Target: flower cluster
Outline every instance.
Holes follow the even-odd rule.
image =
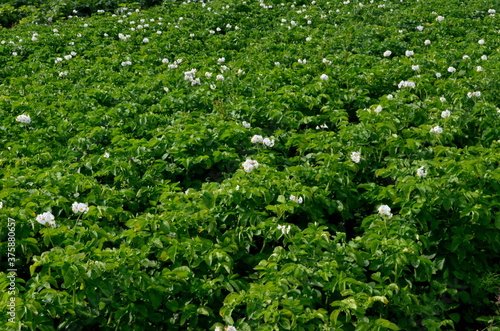
[[[378,212],[379,214],[388,216],[388,218],[390,218],[394,215],[391,212],[391,208],[387,205],[382,205],[378,208]]]
[[[476,97],[480,97],[481,96],[481,92],[480,91],[476,91],[474,92],[468,92],[467,95],[468,98]]]
[[[131,38],[131,35],[125,35],[121,33],[118,34],[119,39],[125,41],[130,38]]]
[[[440,134],[444,131],[443,130],[440,126],[436,126],[432,128],[431,127],[430,133]]]
[[[23,115],[25,114],[17,116],[16,121],[22,123],[26,124],[30,124],[31,120],[30,116],[28,115]]]
[[[125,62],[121,62],[121,65],[125,67],[125,66],[129,66],[133,64],[132,63],[131,61],[123,61]]]
[[[249,173],[253,170],[259,167],[259,163],[257,161],[249,159],[247,159],[242,165],[243,167],[245,172]]]
[[[277,229],[282,231],[282,234],[288,234],[290,232],[291,228],[291,226],[290,225],[286,226],[282,225],[278,225],[277,228]]]
[[[251,143],[262,143],[263,141],[263,137],[260,135],[254,135],[251,139]]]
[[[172,63],[168,65],[169,70],[170,69],[174,69],[178,68],[178,66],[181,62],[182,64],[182,59],[178,59],[176,60]],[[168,58],[167,61],[166,63],[168,63]]]
[[[360,162],[360,158],[361,154],[360,152],[352,152],[351,155],[351,160],[356,163],[359,163]]]
[[[377,113],[380,113],[382,110],[383,109],[381,105],[379,105],[373,110]]]
[[[269,147],[273,147],[274,145],[274,139],[272,139],[265,137],[267,138],[264,138],[262,142],[265,146]]]
[[[419,177],[426,177],[427,175],[427,171],[426,171],[424,166],[421,167],[417,169],[417,174],[415,174]]]
[[[184,80],[189,81],[191,84],[191,86],[197,85],[201,85],[200,79],[199,78],[195,78],[196,72],[197,74],[197,69],[191,69],[191,70],[184,72]]]
[[[302,204],[303,202],[303,198],[301,197],[297,197],[293,195],[291,195],[290,198],[290,200],[299,204]]]
[[[260,135],[254,135],[251,139],[251,143],[262,143],[262,144],[267,146],[268,147],[273,147],[274,145],[274,139],[267,138],[264,138]]]
[[[416,86],[416,84],[414,82],[410,81],[402,81],[398,84],[398,88],[406,87],[415,88]]]
[[[251,124],[245,121],[243,121],[242,124],[246,129],[247,127],[247,129],[251,127]]]
[[[441,115],[442,118],[446,118],[451,116],[451,112],[448,110],[446,110],[442,112]]]
[[[75,213],[87,213],[89,209],[88,205],[83,203],[74,202],[72,205],[72,211]]]
[[[38,222],[42,224],[43,225],[47,224],[52,227],[56,227],[54,226],[56,225],[54,215],[51,214],[53,213],[47,212],[37,215],[36,220]]]
[[[316,129],[328,129],[328,126],[325,124],[321,124],[320,126],[316,126]]]

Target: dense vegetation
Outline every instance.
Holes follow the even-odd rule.
[[[499,3],[493,0],[286,1],[225,0],[208,2],[148,1],[124,4],[114,0],[17,0],[0,6],[0,214],[2,257],[8,249],[7,219],[16,220],[16,322],[4,324],[14,330],[73,330],[97,328],[105,330],[349,330],[496,330],[499,320],[500,254],[500,38]],[[8,312],[7,269],[13,267],[1,258],[2,316]]]

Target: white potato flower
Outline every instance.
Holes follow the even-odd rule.
[[[446,110],[442,112],[441,115],[442,118],[446,118],[451,116],[451,112],[448,110]]]
[[[88,205],[83,203],[74,202],[72,205],[72,211],[75,213],[87,213],[89,209]]]
[[[289,224],[288,226],[278,225],[277,228],[279,230],[281,230],[282,234],[288,234],[290,232],[291,228],[291,227]]]
[[[266,137],[266,138],[263,139],[262,144],[266,145],[268,147],[273,147],[274,145],[274,139],[271,139]]]
[[[415,174],[419,177],[423,177],[422,178],[427,176],[427,171],[426,171],[424,166],[421,167],[417,169],[417,174]]]
[[[394,215],[391,214],[391,208],[387,205],[382,205],[378,208],[378,212],[379,214],[388,216],[388,218],[390,218]]]
[[[350,156],[352,161],[356,163],[359,163],[360,162],[360,158],[361,154],[360,152],[352,152]]]
[[[393,53],[389,50],[388,50],[384,52],[383,55],[384,57],[388,57]]]
[[[30,124],[31,122],[31,120],[30,115],[27,115],[24,114],[17,116],[16,121],[22,123],[26,124]]]
[[[251,143],[262,143],[263,141],[263,137],[260,135],[254,135],[251,139]]]
[[[48,212],[43,213],[38,215],[37,214],[36,221],[43,225],[47,224],[52,227],[55,227],[56,224],[54,216],[52,213]]]
[[[440,134],[444,131],[443,130],[440,126],[436,126],[432,128],[431,127],[430,133]]]
[[[255,169],[259,167],[259,163],[257,161],[249,159],[247,159],[242,165],[244,169],[245,172],[249,173]]]
[[[415,88],[416,86],[416,84],[414,82],[410,81],[402,81],[398,84],[398,88],[406,87]]]
[[[324,81],[328,81],[329,79],[329,78],[326,74],[322,74],[320,77],[320,79]]]

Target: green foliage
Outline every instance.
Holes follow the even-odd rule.
[[[500,238],[500,153],[499,66],[498,4],[489,0],[451,1],[295,2],[216,1],[212,2],[142,1],[127,4],[116,1],[18,1],[0,6],[0,144],[0,226],[5,229],[9,218],[16,220],[16,322],[7,326],[19,330],[131,329],[210,330],[232,325],[239,330],[434,330],[497,328]],[[2,314],[8,311],[10,280],[1,272]],[[35,219],[48,211],[54,216],[56,227],[43,225]],[[7,232],[1,231],[0,251],[8,252]],[[89,205],[83,214],[72,210],[74,201]],[[30,123],[23,123],[22,115],[30,115]],[[2,260],[0,272],[10,267]]]

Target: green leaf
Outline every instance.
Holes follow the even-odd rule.
[[[242,296],[238,293],[229,293],[224,300],[224,305],[226,305],[231,306],[236,304],[240,301],[241,297]]]
[[[170,300],[165,303],[166,307],[172,311],[173,312],[177,312],[179,308],[179,303],[175,300]]]
[[[203,193],[201,198],[203,203],[207,209],[210,209],[214,207],[215,200],[213,194],[210,194],[212,193],[206,191],[206,192]]]
[[[400,330],[400,328],[395,324],[385,319],[381,318],[380,318],[376,320],[375,325],[379,326],[393,330]]]
[[[92,306],[97,307],[100,301],[99,298],[98,292],[94,289],[88,287],[86,288],[85,289],[85,293],[89,301],[92,305]]]

